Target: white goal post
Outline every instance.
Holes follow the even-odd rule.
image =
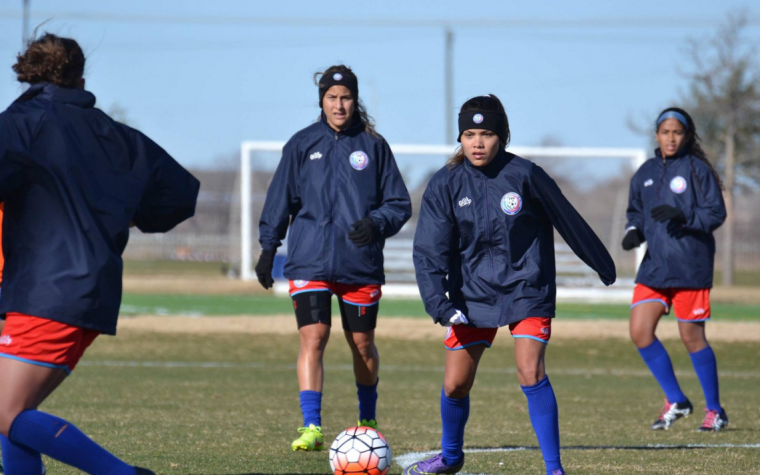
[[[254,177],[252,163],[252,156],[257,153],[280,154],[285,142],[275,141],[246,141],[241,144],[240,194],[241,200],[241,260],[240,275],[243,281],[254,280],[253,262],[254,236],[253,210],[252,206],[254,191],[258,195],[265,194],[266,190],[253,190]],[[549,147],[508,147],[508,151],[517,155],[531,159],[540,158],[586,158],[627,160],[632,174],[648,159],[645,150],[632,148]],[[452,156],[455,145],[394,144],[391,148],[395,156]],[[389,265],[393,268],[393,263],[388,254],[397,254],[396,262],[405,261],[407,266],[411,263],[411,246],[400,245],[386,247],[386,270],[392,273],[392,269],[388,269]],[[641,262],[645,252],[645,245],[636,250],[636,265]],[[558,273],[561,263],[558,258]],[[558,244],[558,254],[562,245]],[[402,294],[409,295],[408,290]],[[408,271],[404,275],[408,277]]]

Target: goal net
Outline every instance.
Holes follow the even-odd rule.
[[[600,237],[615,261],[618,272],[618,284],[605,289],[594,272],[579,260],[555,231],[555,245],[559,299],[593,301],[629,300],[635,272],[644,252],[642,247],[635,252],[624,252],[621,247],[625,224],[630,177],[646,159],[646,153],[643,149],[556,147],[508,147],[508,151],[539,164],[555,179],[565,195]],[[386,296],[418,296],[412,259],[412,246],[422,195],[429,179],[455,151],[455,145],[432,145],[390,144],[412,199],[413,216],[397,235],[387,240],[384,251],[386,282],[383,292]],[[258,240],[258,224],[269,184],[280,159],[283,142],[246,141],[241,144],[240,202],[240,275],[243,280],[254,280],[254,258],[260,251]],[[278,252],[275,278],[287,252],[287,238]],[[287,291],[286,283],[281,277],[275,291]]]

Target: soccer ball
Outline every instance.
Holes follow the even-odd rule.
[[[334,475],[362,474],[371,475],[386,475],[390,469],[391,463],[391,450],[384,436],[372,428],[366,427],[352,427],[339,434],[331,445],[329,457],[330,465]]]

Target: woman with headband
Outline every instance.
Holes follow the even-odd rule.
[[[622,244],[624,250],[630,250],[647,241],[648,248],[637,275],[630,317],[630,334],[633,342],[665,394],[665,403],[658,418],[652,426],[653,430],[667,429],[679,418],[689,416],[693,411],[692,404],[679,387],[668,353],[654,334],[661,316],[669,313],[672,305],[682,341],[689,353],[706,399],[706,417],[698,431],[718,431],[728,426],[728,418],[720,403],[716,358],[705,337],[705,323],[711,317],[709,295],[713,279],[715,241],[712,233],[724,222],[726,215],[720,178],[706,157],[700,145],[694,122],[686,112],[677,108],[668,108],[658,116],[655,131],[659,147],[655,152],[656,156],[643,164],[631,180],[629,204],[627,211],[627,231]]]
[[[283,274],[288,279],[300,337],[300,348],[297,365],[303,425],[299,430],[302,435],[291,444],[293,450],[322,450],[321,410],[323,377],[323,355],[330,335],[332,294],[337,295],[345,338],[351,348],[359,402],[359,425],[377,428],[376,409],[379,358],[374,339],[381,289],[384,283],[383,250],[385,240],[398,232],[411,215],[410,198],[387,142],[375,131],[374,124],[359,99],[357,78],[350,68],[338,64],[317,75],[321,117],[317,122],[295,134],[283,149],[283,155],[268,191],[259,227],[262,252],[256,267],[257,278],[264,288],[271,288],[274,255],[288,231],[288,255]]]
[[[427,312],[437,324],[448,327],[445,339],[446,354],[444,384],[439,398],[443,430],[440,455],[408,466],[404,475],[455,474],[464,466],[464,430],[469,414],[469,392],[473,385],[479,361],[486,348],[491,346],[499,327],[509,326],[514,342],[518,379],[528,402],[529,413],[543,456],[548,474],[565,474],[560,461],[558,411],[554,392],[545,371],[544,354],[551,335],[551,322],[555,314],[556,279],[553,228],[557,229],[576,254],[597,273],[605,285],[611,285],[616,278],[614,262],[599,239],[542,168],[504,150],[510,139],[508,119],[503,106],[495,95],[474,97],[463,104],[459,116],[459,139],[461,147],[445,166],[432,177],[424,194],[414,244],[414,261],[418,286]]]

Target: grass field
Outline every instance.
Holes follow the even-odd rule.
[[[207,315],[271,315],[292,313],[292,303],[288,297],[274,297],[266,295],[233,296],[215,295],[175,295],[153,294],[125,294],[123,299],[122,314],[129,315],[157,314],[198,316]],[[565,303],[558,305],[557,316],[565,318],[600,319],[628,319],[630,313],[628,304],[603,304],[598,305]],[[716,319],[738,321],[755,320],[760,322],[760,306],[716,303],[712,305],[712,312]],[[386,315],[428,318],[421,300],[384,299],[381,303],[381,314]],[[338,312],[336,304],[333,311]]]
[[[220,333],[164,334],[128,327],[116,338],[100,337],[72,376],[42,408],[68,419],[123,458],[165,474],[328,474],[327,453],[291,453],[289,445],[301,423],[294,366],[298,342],[297,335]],[[643,473],[650,474],[690,474],[759,473],[760,448],[659,448],[652,446],[685,446],[689,444],[757,444],[760,438],[760,367],[760,347],[755,343],[713,343],[720,364],[723,403],[732,419],[729,429],[715,435],[694,432],[701,421],[701,411],[665,432],[652,432],[648,427],[657,415],[662,396],[631,344],[623,339],[555,340],[548,347],[547,366],[560,406],[564,466],[572,474]],[[525,400],[514,373],[511,339],[503,338],[485,354],[472,396],[472,412],[467,430],[466,449],[498,449],[468,453],[466,473],[511,474],[544,474],[540,453],[535,450],[504,451],[512,447],[536,447]],[[437,450],[440,436],[438,409],[444,351],[439,341],[385,338],[378,342],[382,363],[378,418],[397,458],[414,452]],[[323,423],[328,440],[356,422],[357,412],[349,352],[341,336],[335,335],[327,351]],[[705,403],[688,357],[679,341],[666,341],[684,389],[698,409]],[[71,474],[75,471],[50,461],[50,474]],[[278,302],[271,312],[283,313]],[[401,467],[394,464],[391,473],[400,473]]]

